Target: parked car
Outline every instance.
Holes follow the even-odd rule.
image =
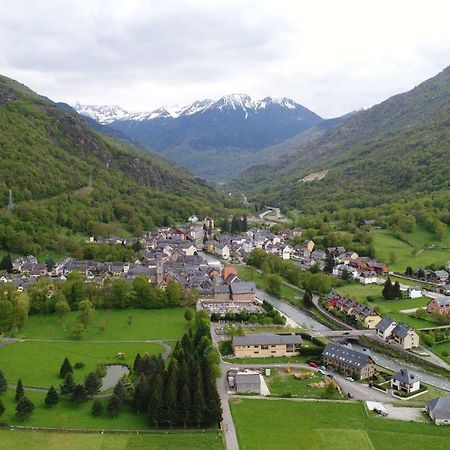
[[[324,366],[320,366],[320,370],[321,368],[324,372],[326,369],[326,367]]]
[[[309,362],[309,366],[315,368],[319,367],[318,366],[317,363],[313,362],[315,361],[310,361],[312,362]]]
[[[323,375],[327,374],[326,373],[324,370],[320,369],[318,369],[318,372]]]
[[[332,379],[334,378],[334,375],[330,373],[327,373],[327,376]]]
[[[350,392],[347,393],[348,398],[354,398],[354,395]]]
[[[347,378],[346,376],[346,380],[352,382],[354,382],[354,379],[352,377],[348,376]]]
[[[344,336],[349,335],[350,335],[350,332],[344,332],[343,334]]]
[[[380,415],[386,417],[384,416],[388,416],[388,412],[384,410],[382,410],[378,408],[374,408],[374,411],[378,413]]]

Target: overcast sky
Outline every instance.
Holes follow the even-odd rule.
[[[375,104],[394,94],[408,90],[450,65],[450,2],[446,0],[409,1],[395,0],[321,0],[310,1],[160,0],[72,0],[0,0],[0,73],[18,80],[54,100],[95,104],[118,104],[132,111],[151,110],[162,105],[187,104],[195,100],[207,98],[217,99],[228,93],[247,93],[256,98],[268,96],[288,96],[325,117],[331,117]]]

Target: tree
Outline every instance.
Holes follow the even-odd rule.
[[[267,288],[268,292],[275,295],[280,295],[281,291],[281,287],[283,283],[283,281],[280,275],[276,274],[272,275],[269,275],[267,278],[268,285]]]
[[[189,390],[186,383],[184,383],[181,390],[179,394],[178,403],[178,421],[184,425],[185,429],[189,420],[190,404],[190,395]]]
[[[125,402],[127,400],[128,394],[126,389],[124,385],[120,379],[115,386],[113,392],[114,396],[118,397],[121,401],[121,403]]]
[[[59,402],[59,395],[53,385],[49,388],[45,400],[45,404],[50,407],[54,406],[55,405]]]
[[[6,333],[6,332],[10,330],[12,326],[13,312],[13,307],[10,301],[6,300],[0,300],[0,334]]]
[[[192,310],[189,308],[185,310],[184,314],[184,318],[190,325],[193,318],[194,316]]]
[[[99,399],[95,399],[92,405],[92,407],[91,412],[94,417],[98,417],[98,416],[102,415],[103,411],[103,406],[100,400]]]
[[[6,379],[2,370],[0,368],[0,393],[6,392],[8,387],[8,384]]]
[[[50,272],[54,269],[55,265],[55,261],[50,257],[45,262],[47,269]]]
[[[16,416],[19,420],[24,421],[28,420],[31,416],[35,408],[35,406],[31,400],[24,396],[19,400],[19,401],[16,407]]]
[[[4,270],[8,272],[8,273],[12,273],[13,271],[13,265],[11,257],[11,256],[9,253],[5,255],[0,262],[0,270]]]
[[[157,374],[155,377],[153,386],[152,387],[153,390],[149,400],[148,407],[149,418],[150,422],[154,424],[157,429],[158,425],[162,423],[164,418],[163,398],[162,397],[163,383],[161,375]]]
[[[59,371],[60,378],[62,378],[64,379],[69,372],[73,374],[73,368],[68,358],[66,356],[60,368],[60,373]]]
[[[140,373],[142,357],[141,357],[140,353],[137,353],[133,364],[133,369],[136,374],[138,374]]]
[[[79,311],[78,318],[79,322],[85,326],[86,327],[92,320],[94,316],[95,311],[93,307],[91,302],[88,300],[84,300],[80,302],[78,307],[80,312]]]
[[[61,319],[67,314],[70,312],[70,307],[67,301],[63,300],[60,300],[55,303],[55,311],[58,317]]]
[[[312,293],[310,289],[306,289],[303,298],[303,304],[305,307],[309,307],[313,306],[313,298]]]
[[[405,271],[405,275],[410,276],[414,275],[413,274],[413,270],[411,266],[408,266]]]
[[[327,252],[326,255],[324,270],[324,272],[329,273],[327,274],[332,274],[335,264],[335,262],[333,254],[331,252]]]
[[[68,372],[65,377],[63,384],[60,387],[60,391],[61,395],[67,395],[72,393],[74,389],[75,385],[75,384],[72,372]]]
[[[91,397],[97,393],[98,393],[102,385],[102,383],[101,379],[96,372],[90,372],[86,377],[85,379],[84,386],[87,393]]]
[[[396,281],[393,287],[393,294],[394,298],[401,299],[402,297],[402,295],[400,285],[398,281]]]
[[[389,277],[388,278],[385,283],[383,288],[382,293],[383,298],[387,300],[391,300],[394,299],[394,287]]]
[[[73,329],[72,331],[72,335],[74,339],[80,339],[82,335],[86,330],[85,326],[81,323],[77,323]]]
[[[2,401],[0,399],[0,417],[2,416],[5,410],[5,407]]]
[[[71,400],[71,402],[77,405],[81,405],[83,403],[87,401],[87,393],[85,387],[81,384],[77,384],[73,389],[70,400]]]
[[[18,402],[23,398],[25,394],[23,385],[21,379],[19,379],[16,388],[15,401]]]
[[[107,406],[107,410],[108,414],[114,418],[116,418],[122,406],[122,402],[120,398],[116,395],[113,395],[109,400]]]

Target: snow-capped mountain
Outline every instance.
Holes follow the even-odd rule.
[[[189,105],[181,107],[177,106],[163,107],[147,112],[130,112],[118,106],[98,106],[75,104],[74,107],[79,113],[92,118],[105,125],[121,132],[132,140],[141,144],[176,161],[206,178],[215,178],[219,172],[225,170],[231,163],[229,158],[223,156],[238,152],[241,156],[245,153],[257,153],[259,149],[277,144],[323,121],[318,115],[290,99],[267,97],[257,101],[245,94],[229,94],[216,101],[208,99],[196,101]],[[221,155],[219,159],[214,158],[216,154]]]

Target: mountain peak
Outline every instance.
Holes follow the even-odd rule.
[[[98,122],[102,124],[107,124],[112,122],[115,120],[123,120],[130,117],[131,113],[126,110],[120,106],[116,105],[94,105],[82,104],[78,101],[72,106],[79,114],[90,117]]]

